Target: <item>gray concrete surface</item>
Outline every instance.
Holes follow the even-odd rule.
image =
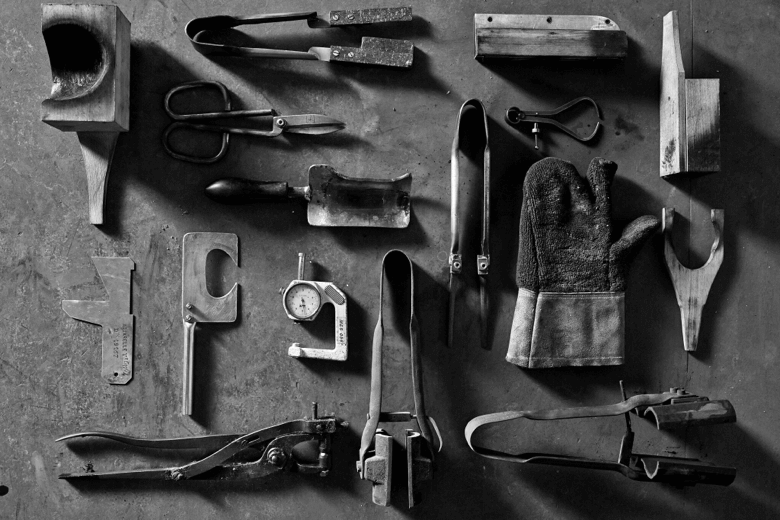
[[[416,42],[414,68],[402,71],[302,62],[208,60],[189,46],[183,25],[195,16],[360,7],[360,2],[124,0],[118,3],[132,24],[131,131],[119,139],[108,189],[106,226],[88,225],[85,176],[77,138],[39,122],[39,105],[50,89],[50,69],[41,34],[38,2],[4,1],[0,25],[0,337],[0,484],[9,490],[0,499],[1,518],[721,518],[776,518],[780,513],[779,377],[780,249],[777,162],[780,157],[778,30],[780,5],[770,0],[744,2],[415,1],[415,21],[404,28],[368,28],[364,34],[404,37]],[[695,266],[705,260],[713,236],[707,220],[709,207],[725,208],[725,260],[705,310],[699,351],[685,355],[678,312],[657,236],[641,253],[632,269],[627,297],[627,363],[619,368],[523,371],[503,361],[515,297],[514,268],[523,174],[542,154],[534,151],[530,134],[522,135],[502,123],[507,106],[553,108],[581,94],[595,98],[603,110],[605,130],[591,147],[552,132],[545,133],[543,153],[572,160],[582,172],[592,156],[608,157],[620,165],[614,188],[615,218],[623,221],[673,205],[681,214],[677,246],[682,259]],[[662,391],[674,385],[734,403],[739,423],[667,436],[636,420],[637,451],[695,457],[738,468],[737,480],[728,488],[698,486],[682,490],[584,470],[504,464],[476,457],[465,445],[462,428],[473,415],[502,410],[617,402],[622,378],[630,393]],[[376,316],[379,261],[393,247],[405,249],[417,263],[427,402],[446,439],[435,480],[424,487],[424,503],[408,512],[402,486],[387,509],[372,504],[370,484],[358,480],[354,467],[368,401],[371,330]],[[270,480],[234,484],[115,482],[74,485],[56,478],[91,461],[99,470],[165,463],[119,450],[69,447],[52,442],[59,435],[96,428],[141,436],[178,436],[210,432],[241,432],[305,415],[312,400],[352,424],[334,445],[334,469],[328,478],[287,475]],[[449,246],[449,151],[459,105],[471,96],[481,98],[489,109],[493,167],[492,350],[479,350],[475,290],[460,308],[458,347],[446,350],[447,253]],[[203,198],[202,187],[225,175],[300,183],[313,163],[330,163],[345,173],[379,178],[411,171],[415,181],[412,223],[406,231],[308,228],[303,207],[294,203],[245,207],[223,207]],[[174,84],[199,78],[224,81],[239,106],[326,113],[347,122],[346,132],[318,138],[234,139],[228,157],[214,166],[194,166],[173,160],[162,149],[159,136],[169,121],[162,109],[163,96]],[[678,8],[686,69],[691,77],[721,77],[722,173],[670,182],[658,178],[658,106],[662,16]],[[473,58],[472,13],[600,14],[614,19],[629,35],[629,57],[622,63],[477,63]],[[241,284],[238,322],[198,328],[195,417],[179,416],[182,331],[180,313],[181,236],[190,231],[235,232],[240,238],[240,268],[218,262],[217,290]],[[133,311],[136,317],[135,376],[128,386],[109,386],[100,379],[100,328],[68,318],[61,309],[61,299],[102,299],[106,295],[89,257],[97,255],[133,257]],[[296,253],[308,254],[320,279],[335,281],[350,297],[350,357],[346,363],[302,362],[286,355],[291,340],[326,347],[332,342],[332,312],[311,325],[299,326],[285,318],[277,291],[296,275]],[[617,456],[623,419],[503,426],[505,448],[578,454],[611,459]],[[273,32],[292,47],[357,41],[358,31],[308,31],[302,23]],[[403,355],[392,351],[389,406],[411,406]],[[474,269],[475,239],[465,248],[466,269]]]

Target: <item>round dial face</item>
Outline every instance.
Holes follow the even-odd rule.
[[[302,283],[290,287],[285,296],[284,305],[288,312],[297,319],[306,319],[312,317],[320,307],[321,301],[320,295],[317,289],[308,284]]]

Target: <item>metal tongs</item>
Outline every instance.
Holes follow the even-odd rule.
[[[631,428],[629,411],[646,418],[654,418],[658,429],[671,429],[682,426],[707,425],[736,422],[735,410],[728,400],[711,401],[707,398],[688,393],[678,388],[672,388],[669,392],[637,395],[626,400],[624,391],[622,402],[610,405],[533,411],[511,411],[488,414],[474,418],[466,425],[465,436],[470,448],[476,453],[487,458],[517,463],[529,463],[577,467],[611,471],[616,471],[633,480],[648,482],[664,482],[680,486],[693,485],[698,483],[728,486],[736,477],[736,468],[718,466],[697,459],[638,454],[633,452],[634,433]],[[616,416],[625,414],[626,430],[622,440],[618,457],[616,462],[561,455],[536,453],[512,454],[475,445],[472,440],[473,433],[484,426],[517,419],[551,420]]]
[[[327,475],[330,469],[331,435],[348,424],[331,417],[317,417],[317,403],[312,403],[312,419],[305,418],[284,423],[245,434],[221,434],[169,439],[144,439],[108,432],[84,432],[63,436],[54,442],[68,441],[79,438],[103,438],[142,448],[173,450],[188,449],[211,450],[211,454],[185,465],[161,468],[98,472],[90,469],[83,473],[65,473],[58,476],[62,479],[121,479],[182,480],[192,479],[237,480],[260,478],[281,471]]]
[[[523,111],[516,107],[510,107],[505,114],[505,118],[506,122],[513,126],[518,126],[523,123],[533,123],[533,127],[531,131],[534,136],[535,144],[535,149],[539,150],[538,143],[538,136],[541,132],[538,124],[548,124],[557,128],[571,137],[581,142],[585,142],[589,141],[595,137],[601,127],[601,122],[597,121],[593,130],[588,136],[582,136],[558,121],[554,117],[581,103],[591,104],[595,111],[597,119],[601,119],[600,111],[598,106],[594,100],[588,97],[579,97],[551,111]]]
[[[316,12],[303,12],[242,16],[221,15],[194,19],[187,23],[185,31],[195,49],[202,54],[208,56],[234,56],[254,58],[270,58],[316,60],[328,62],[341,62],[405,68],[412,67],[414,45],[410,41],[371,37],[363,37],[360,48],[338,46],[324,47],[312,47],[307,51],[297,51],[237,46],[208,42],[204,41],[204,33],[212,31],[229,29],[240,26],[301,20],[305,20],[310,28],[325,28],[388,22],[406,22],[412,20],[412,7],[397,7],[331,11],[324,15],[320,15]]]
[[[487,279],[490,262],[489,244],[490,212],[490,155],[488,125],[486,109],[479,99],[471,99],[464,102],[459,111],[457,127],[451,150],[451,248],[449,258],[449,266],[450,272],[449,287],[448,346],[452,348],[455,333],[454,328],[457,295],[460,291],[462,266],[462,256],[460,252],[461,232],[459,215],[461,156],[473,152],[482,162],[481,167],[483,179],[482,220],[480,251],[476,258],[480,292],[480,341],[482,348],[489,349],[488,324],[488,308]],[[461,125],[464,115],[468,109],[477,110],[479,125]],[[462,139],[462,133],[467,133],[472,139]]]
[[[393,437],[378,426],[380,422],[416,422],[419,431],[406,429],[406,448],[408,491],[408,502],[410,508],[420,502],[419,483],[433,478],[434,466],[434,445],[432,430],[436,432],[439,442],[439,452],[443,446],[441,436],[434,420],[426,415],[423,392],[419,326],[414,309],[414,264],[403,251],[391,250],[383,258],[380,276],[380,296],[379,317],[374,331],[372,351],[371,384],[369,411],[362,435],[359,456],[356,466],[361,479],[372,481],[372,497],[374,504],[389,506],[392,483],[392,471]],[[409,323],[411,370],[415,412],[382,412],[382,369],[384,330],[383,311],[384,282],[386,275],[386,266],[395,262],[391,270],[409,270],[410,319]]]

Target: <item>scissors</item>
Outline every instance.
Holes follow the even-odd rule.
[[[330,117],[318,114],[280,115],[273,109],[233,110],[229,92],[224,85],[216,81],[195,81],[176,86],[166,94],[164,102],[165,111],[174,122],[167,127],[163,134],[162,140],[165,151],[174,158],[185,161],[204,164],[214,163],[222,158],[228,150],[230,134],[251,135],[261,137],[275,137],[284,132],[313,135],[322,135],[344,129],[345,123]],[[170,134],[183,128],[222,133],[221,148],[217,154],[211,157],[202,157],[180,153],[170,147]],[[170,105],[171,98],[182,91],[200,88],[216,88],[222,94],[224,110],[213,112],[201,112],[182,114],[174,112]],[[237,127],[208,123],[198,123],[214,120],[265,117],[271,118],[272,126],[270,130]]]

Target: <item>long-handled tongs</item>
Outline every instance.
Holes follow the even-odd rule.
[[[406,22],[412,20],[412,7],[397,7],[332,11],[320,16],[317,12],[303,12],[242,16],[221,15],[194,19],[187,23],[185,31],[195,49],[202,54],[208,56],[222,55],[255,58],[270,58],[316,60],[328,62],[341,62],[405,68],[412,67],[414,45],[410,41],[371,37],[363,37],[359,48],[341,46],[321,47],[312,47],[306,51],[297,51],[237,46],[204,41],[205,32],[229,29],[239,26],[301,20],[305,20],[310,28],[325,28],[388,22]]]
[[[475,453],[487,458],[518,463],[528,463],[578,467],[618,472],[633,480],[649,482],[665,482],[680,486],[700,484],[730,485],[736,475],[736,468],[718,466],[697,459],[638,454],[632,452],[634,437],[631,427],[629,411],[646,418],[655,418],[658,430],[678,427],[736,422],[736,415],[732,404],[726,400],[711,401],[707,398],[688,393],[678,388],[672,388],[669,392],[637,395],[618,403],[609,405],[533,411],[511,411],[488,414],[474,418],[466,425],[465,436],[468,444]],[[477,430],[488,425],[518,419],[551,420],[616,416],[625,414],[626,432],[623,437],[617,461],[600,460],[562,455],[535,453],[512,454],[479,446],[473,443],[472,437]]]
[[[419,431],[406,429],[407,476],[409,508],[420,502],[419,483],[433,478],[434,466],[434,445],[432,430],[436,431],[439,441],[439,452],[442,446],[441,436],[434,420],[425,414],[420,347],[420,332],[414,309],[414,265],[404,252],[391,249],[383,258],[380,276],[380,298],[379,315],[373,338],[370,401],[366,424],[362,434],[359,456],[356,466],[361,479],[372,481],[373,488],[372,497],[374,504],[389,506],[392,483],[392,467],[393,437],[378,426],[380,422],[416,422]],[[383,312],[384,281],[387,273],[389,283],[393,283],[385,267],[394,262],[391,270],[408,268],[410,288],[410,320],[409,324],[411,369],[415,412],[382,412],[382,369],[384,332]]]
[[[190,449],[211,450],[211,454],[185,465],[163,468],[139,469],[120,471],[95,471],[91,468],[83,473],[65,473],[58,476],[62,479],[124,479],[183,480],[191,479],[236,480],[259,478],[281,471],[327,475],[331,465],[331,435],[348,424],[333,417],[317,417],[317,404],[313,402],[311,419],[305,418],[284,423],[245,434],[221,434],[169,439],[142,439],[109,432],[86,432],[67,435],[56,440],[57,442],[83,438],[100,438],[113,440],[134,447],[170,450]]]
[[[456,131],[451,150],[451,249],[449,257],[450,278],[449,283],[449,295],[448,346],[452,346],[454,339],[455,310],[457,297],[461,287],[462,256],[460,252],[461,234],[459,215],[459,190],[461,163],[461,157],[464,152],[463,147],[466,139],[462,139],[461,132],[470,132],[478,134],[477,139],[467,139],[470,146],[484,141],[484,150],[478,150],[483,158],[482,170],[483,180],[482,223],[480,253],[477,257],[477,269],[480,291],[480,321],[481,333],[480,340],[483,348],[489,349],[488,326],[488,310],[487,277],[490,263],[489,244],[490,200],[490,155],[486,109],[480,100],[470,99],[463,103],[459,112]],[[461,127],[463,117],[468,109],[477,110],[482,122],[481,126]]]
[[[533,127],[531,131],[534,136],[535,144],[535,149],[539,150],[538,143],[538,136],[541,132],[538,124],[548,124],[553,126],[575,139],[581,142],[587,142],[593,139],[597,134],[601,126],[601,122],[597,120],[601,118],[600,111],[598,106],[594,100],[588,97],[579,97],[553,110],[547,111],[525,111],[515,107],[511,107],[506,111],[505,116],[506,123],[516,127],[524,123],[532,123]],[[555,117],[581,103],[589,104],[593,106],[596,115],[597,121],[592,132],[588,135],[583,136],[556,120]]]

